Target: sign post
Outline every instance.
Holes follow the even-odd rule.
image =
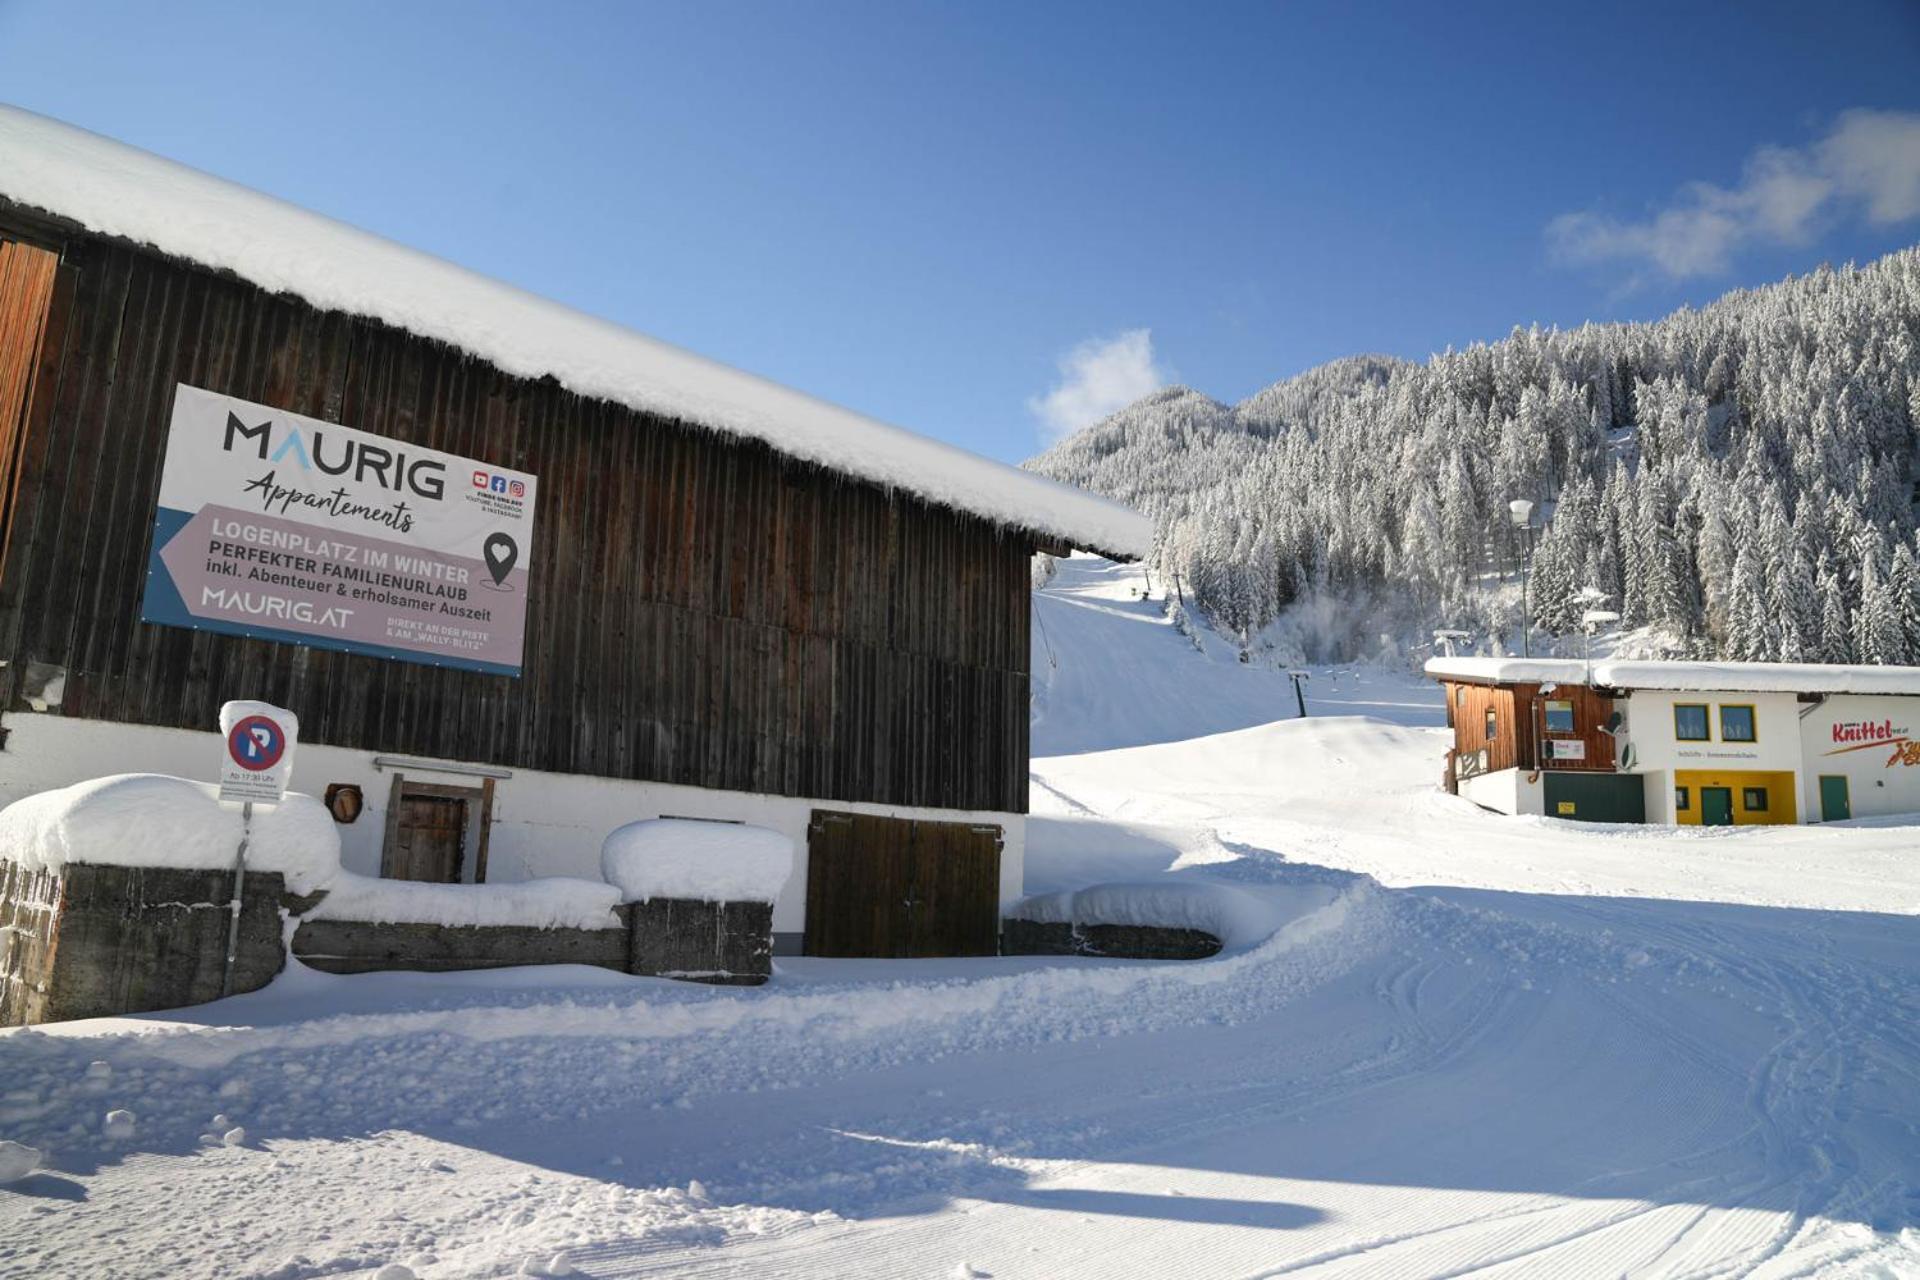
[[[232,994],[244,886],[245,866],[255,803],[275,806],[283,799],[291,771],[293,752],[298,733],[298,719],[293,713],[261,702],[235,701],[222,706],[220,721],[224,744],[218,799],[242,803],[242,832],[235,857],[228,938],[221,992],[222,998]]]

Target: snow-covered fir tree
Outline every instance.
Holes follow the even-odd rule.
[[[1633,626],[1654,627],[1683,653],[1768,660],[1920,662],[1920,564],[1915,522],[1916,418],[1920,418],[1920,247],[1859,268],[1824,269],[1647,324],[1515,329],[1507,339],[1438,355],[1421,365],[1376,355],[1337,361],[1275,384],[1232,407],[1180,386],[1163,389],[1051,448],[1028,466],[1140,507],[1158,522],[1152,569],[1222,628],[1248,638],[1302,600],[1343,621],[1345,639],[1322,657],[1352,657],[1388,622],[1409,631],[1442,625],[1499,628],[1528,544],[1507,513],[1512,499],[1530,499],[1545,518],[1533,555],[1529,606],[1537,628],[1573,635],[1595,589]]]

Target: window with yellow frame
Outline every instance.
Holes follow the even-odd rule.
[[[1710,727],[1709,708],[1707,704],[1676,703],[1673,708],[1675,736],[1678,741],[1710,741]]]
[[[1723,704],[1719,707],[1720,737],[1723,742],[1753,743],[1758,740],[1755,710],[1753,704]]]

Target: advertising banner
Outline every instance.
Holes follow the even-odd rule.
[[[176,389],[141,617],[144,621],[505,675],[520,675],[536,495],[534,476],[182,385]]]

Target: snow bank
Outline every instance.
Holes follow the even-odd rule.
[[[657,819],[630,823],[611,832],[603,846],[601,864],[604,878],[617,887],[623,901],[642,901],[658,898],[727,902],[737,901],[774,902],[792,874],[794,853],[791,839],[776,831],[744,824],[675,819]]]
[[[611,885],[582,879],[551,877],[516,883],[480,884],[443,884],[368,877],[342,871],[328,894],[305,918],[370,923],[410,923],[449,926],[510,926],[595,929],[620,927],[614,908],[621,900],[619,891]]]
[[[1041,923],[1070,923],[1079,927],[1101,925],[1188,929],[1210,934],[1230,949],[1255,945],[1301,914],[1291,894],[1284,903],[1224,884],[1205,881],[1165,878],[1155,880],[1098,884],[1077,890],[1037,895],[1026,899],[1007,912],[1010,918]],[[1325,890],[1318,890],[1308,895],[1317,899],[1332,897]]]
[[[1116,503],[875,420],[514,288],[380,237],[87,131],[13,107],[0,106],[0,195],[78,222],[94,232],[126,238],[210,267],[228,270],[266,290],[293,294],[320,308],[371,317],[463,349],[517,377],[552,378],[576,393],[764,442],[790,455],[993,520],[1115,554],[1145,556],[1153,533],[1146,518]]]
[[[230,869],[242,834],[241,805],[218,801],[216,786],[166,775],[126,774],[93,779],[27,797],[0,811],[0,858],[34,869],[56,870],[70,863],[193,869]],[[339,841],[334,821],[320,802],[308,795],[288,793],[281,805],[255,808],[247,861],[249,870],[282,872],[291,891],[304,894],[327,886],[340,874]]]

